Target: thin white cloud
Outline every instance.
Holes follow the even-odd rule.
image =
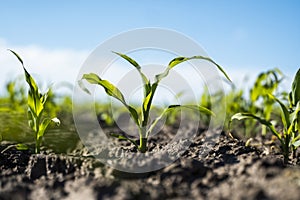
[[[23,60],[28,71],[43,85],[49,85],[53,83],[69,82],[69,83],[73,84],[77,76],[79,70],[82,64],[85,60],[88,54],[88,51],[79,51],[68,49],[49,49],[34,45],[25,46],[21,46],[11,45],[3,39],[0,39],[0,64],[1,68],[0,79],[0,83],[1,91],[5,84],[5,83],[11,80],[24,73],[19,62],[7,49],[13,50],[19,54]]]

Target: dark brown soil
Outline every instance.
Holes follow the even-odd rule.
[[[300,168],[297,163],[298,159],[291,160],[290,164],[285,165],[278,149],[271,145],[257,145],[257,147],[246,147],[243,141],[234,139],[223,133],[218,137],[216,142],[207,152],[203,152],[203,143],[204,131],[194,138],[189,148],[180,158],[170,165],[158,171],[139,174],[127,173],[115,170],[101,163],[92,157],[86,156],[79,156],[78,154],[68,155],[50,153],[32,154],[28,151],[18,151],[12,148],[0,154],[0,199],[117,199],[299,199],[300,193]],[[1,144],[0,151],[7,147],[7,144]],[[156,148],[160,143],[154,140],[156,144]]]

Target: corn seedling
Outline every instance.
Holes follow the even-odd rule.
[[[31,129],[32,129],[34,133],[35,143],[35,153],[39,153],[40,151],[40,147],[42,140],[43,137],[47,128],[51,123],[56,123],[54,124],[59,125],[60,123],[59,119],[55,118],[47,118],[43,117],[43,113],[45,108],[45,103],[47,102],[47,98],[49,93],[49,89],[46,93],[42,94],[41,94],[38,87],[36,83],[32,77],[28,72],[24,66],[24,65],[23,61],[18,54],[11,50],[8,50],[11,52],[15,55],[22,65],[23,69],[25,73],[25,79],[29,86],[28,97],[28,123]]]
[[[128,56],[120,53],[114,52],[115,53],[133,65],[138,72],[142,80],[143,84],[144,93],[143,102],[141,106],[141,114],[139,114],[138,110],[127,103],[123,95],[119,89],[107,80],[103,80],[96,74],[92,73],[84,74],[82,78],[79,82],[80,87],[87,92],[89,91],[83,85],[82,80],[85,80],[91,84],[99,85],[104,88],[106,94],[116,99],[122,103],[130,113],[131,117],[137,126],[139,131],[139,142],[132,139],[123,135],[112,135],[120,139],[124,139],[129,141],[136,146],[139,151],[143,153],[147,151],[147,143],[148,137],[151,132],[161,118],[166,114],[171,111],[175,109],[179,109],[183,108],[195,110],[205,114],[214,115],[212,111],[204,107],[195,105],[170,105],[155,119],[151,123],[149,119],[152,102],[154,95],[159,84],[169,73],[170,70],[179,64],[187,61],[193,59],[198,59],[205,60],[214,64],[225,76],[229,80],[229,78],[223,69],[216,63],[211,59],[207,57],[200,56],[186,57],[178,57],[170,61],[166,69],[161,73],[156,75],[153,84],[150,81],[142,71],[140,65],[134,60]]]
[[[273,135],[277,137],[280,142],[282,151],[284,158],[284,162],[287,163],[290,153],[295,151],[300,145],[300,69],[298,69],[292,84],[292,89],[289,95],[289,106],[284,105],[284,103],[270,93],[266,94],[271,99],[278,103],[281,109],[281,118],[283,126],[283,130],[280,132],[277,131],[271,121],[262,117],[255,115],[251,113],[237,113],[231,117],[230,124],[234,119],[241,120],[248,119],[252,119],[256,120],[262,124],[269,128]]]
[[[266,120],[270,120],[273,109],[273,106],[275,102],[273,98],[270,98],[269,94],[276,95],[275,93],[277,90],[278,86],[281,82],[283,80],[283,76],[281,71],[279,69],[275,68],[275,69],[264,72],[259,74],[254,84],[250,91],[250,98],[251,102],[250,111],[251,113],[255,113],[259,112],[261,116],[265,118]],[[262,135],[265,136],[266,134],[266,126],[262,126]]]

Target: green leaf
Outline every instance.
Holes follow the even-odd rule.
[[[142,108],[142,125],[143,127],[147,126],[148,122],[149,114],[152,103],[152,100],[153,98],[158,85],[158,84],[156,81],[151,87],[151,89],[145,98],[144,97]]]
[[[280,105],[282,112],[281,114],[282,120],[284,127],[288,129],[288,126],[289,128],[291,124],[290,119],[290,114],[287,108],[286,107],[281,101],[271,94],[269,94],[269,96],[270,98],[275,100]]]
[[[134,120],[134,122],[137,123],[135,124],[139,126],[140,125],[139,118],[137,111],[132,107],[131,106],[127,106],[128,109],[131,115]]]
[[[290,95],[291,99],[289,100],[291,100],[291,104],[292,106],[296,106],[297,102],[300,101],[300,68],[299,68],[294,78],[292,85],[292,90]]]
[[[146,97],[145,99],[144,97],[143,106],[143,110],[145,111],[149,110],[149,104],[151,107],[150,102],[152,95],[152,91],[150,91],[150,92]]]
[[[176,57],[178,58],[174,58],[174,59],[170,61],[168,66],[170,67],[168,68],[172,68],[179,64],[188,60],[192,58],[182,57]]]
[[[35,91],[29,90],[28,93],[28,105],[29,109],[33,112],[36,117],[39,117],[41,114],[44,108],[43,103],[42,104],[40,97],[39,99],[39,94],[36,94]]]
[[[17,144],[16,147],[17,150],[28,150],[29,149],[27,145],[23,144]]]
[[[26,145],[22,144],[12,144],[14,145],[9,145],[4,149],[0,152],[2,154],[6,151],[12,148],[16,148],[18,150],[27,150],[28,148]]]
[[[229,122],[229,127],[231,130],[231,124],[233,120],[237,120],[252,119],[256,120],[262,124],[268,127],[275,136],[281,141],[282,141],[281,139],[281,135],[277,132],[275,128],[271,122],[266,120],[262,118],[257,116],[250,113],[236,113],[236,114],[232,116]]]
[[[41,113],[43,109],[43,105],[41,101],[40,100],[40,95],[37,84],[36,83],[32,77],[28,72],[24,66],[23,60],[21,58],[17,53],[11,50],[8,51],[12,52],[15,55],[22,65],[23,69],[25,73],[25,78],[30,88],[28,96],[28,105],[30,109],[34,112],[36,116],[39,116]]]
[[[84,74],[82,78],[83,79],[87,80],[88,82],[92,84],[96,84],[102,86],[105,90],[105,91],[108,95],[113,97],[115,98],[125,105],[128,110],[133,118],[136,124],[139,125],[139,120],[137,112],[135,109],[127,104],[123,95],[119,89],[108,81],[107,80],[103,80],[97,75],[93,73],[89,73],[91,74]]]
[[[23,68],[25,72],[25,76],[26,80],[30,87],[32,91],[38,91],[38,88],[35,82],[24,66],[23,60],[21,58],[17,53],[11,50],[8,51],[12,52],[15,55],[22,65]]]
[[[84,74],[82,78],[83,79],[84,79],[90,83],[93,84],[97,84],[102,85],[100,84],[102,80],[98,75],[93,73],[88,73],[90,74]]]
[[[128,56],[127,55],[116,52],[112,52],[118,55],[127,61],[135,67],[140,75],[144,85],[144,89],[145,97],[147,96],[151,89],[151,85],[149,80],[144,73],[142,73],[140,65],[133,59]]]
[[[293,143],[293,145],[296,149],[297,148],[300,146],[300,140],[297,140],[297,141]]]
[[[30,128],[36,132],[36,123],[35,125],[36,121],[37,120],[33,120],[36,118],[31,110],[28,110],[27,116],[28,118],[28,124]]]
[[[15,52],[12,50],[8,49],[8,51],[12,52],[17,58],[20,62],[22,65],[23,66],[24,65],[23,61],[19,55]]]
[[[222,67],[215,62],[211,59],[207,57],[201,56],[195,56],[191,57],[178,57],[171,60],[168,66],[164,72],[155,76],[156,77],[156,81],[157,83],[159,82],[170,73],[168,72],[177,65],[183,62],[194,59],[199,59],[208,61],[214,64],[224,75],[227,79],[228,80],[231,82],[230,78],[229,77],[226,73],[222,68]]]
[[[135,60],[124,54],[122,54],[114,51],[112,52],[120,56],[126,60],[133,65],[136,69],[140,70],[142,68],[140,66]]]
[[[167,108],[171,110],[174,109],[180,109],[182,108],[191,109],[195,111],[198,111],[205,114],[211,115],[215,117],[215,115],[212,111],[207,108],[202,106],[192,105],[171,105]]]
[[[279,69],[275,68],[276,69],[269,70],[258,75],[258,76],[253,87],[250,91],[250,95],[251,99],[252,102],[256,101],[259,97],[267,97],[269,93],[270,94],[271,94],[277,89],[278,85],[282,80],[282,79],[283,78],[279,79],[278,75],[282,76],[282,72]]]
[[[300,101],[297,102],[299,103],[297,103],[295,111],[292,113],[292,123],[291,121],[293,128],[294,126],[297,130],[298,131],[300,132]]]
[[[155,119],[148,130],[146,134],[146,139],[148,136],[152,131],[154,127],[155,127],[159,120],[161,120],[164,115],[165,115],[169,112],[175,109],[183,109],[181,108],[188,109],[192,109],[192,110],[207,114],[214,116],[216,115],[210,110],[202,106],[192,105],[170,105],[169,107],[164,110],[160,116]]]
[[[45,94],[41,95],[40,96],[40,100],[41,104],[43,104],[44,105],[47,100],[48,96],[48,93],[52,91],[48,90]]]
[[[91,95],[90,91],[87,89],[83,83],[82,79],[80,80],[78,80],[78,84],[81,89],[86,92],[86,93]]]
[[[45,131],[50,124],[51,123],[53,123],[58,126],[60,125],[60,120],[58,118],[54,118],[50,119],[51,118],[45,118],[39,126],[39,130],[37,136],[37,140],[39,140],[39,138],[43,137],[43,136],[45,132]]]
[[[101,86],[105,89],[105,91],[108,95],[113,97],[117,99],[123,103],[123,104],[127,105],[126,103],[123,95],[119,89],[108,81],[107,80],[103,80],[97,75],[93,73],[89,73],[91,74],[84,74],[82,78],[83,79],[87,80],[89,83],[93,84],[97,84]]]

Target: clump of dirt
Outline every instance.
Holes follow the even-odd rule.
[[[283,158],[277,151],[273,151],[267,146],[252,147],[246,146],[244,142],[230,137],[223,132],[218,133],[218,137],[213,138],[207,142],[206,138],[212,136],[204,129],[199,129],[198,133],[191,141],[189,148],[174,162],[162,169],[146,173],[128,173],[116,170],[101,163],[93,157],[74,154],[70,155],[47,153],[43,153],[36,155],[32,154],[28,151],[19,151],[12,148],[7,150],[0,154],[0,199],[130,199],[260,199],[299,199],[300,191],[300,169],[297,158],[287,165],[283,164]],[[161,138],[172,137],[172,129],[164,129],[164,134],[158,134],[150,140],[150,151],[161,148],[166,145]],[[6,144],[0,145],[0,151],[6,148]],[[135,151],[131,146],[125,148]]]

